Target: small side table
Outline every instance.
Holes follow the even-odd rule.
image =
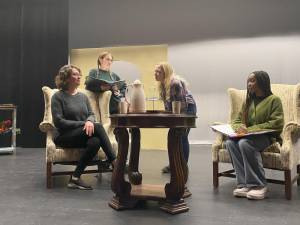
[[[16,152],[16,122],[17,116],[17,106],[12,104],[0,104],[0,111],[11,111],[12,115],[12,120],[11,137],[11,146],[9,147],[0,147],[0,154],[5,153],[10,153],[12,154]]]

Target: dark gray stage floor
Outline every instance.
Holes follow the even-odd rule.
[[[194,195],[186,200],[190,210],[186,213],[173,216],[160,210],[158,203],[149,201],[138,209],[121,211],[115,211],[107,205],[113,194],[110,190],[110,174],[104,174],[100,180],[93,175],[85,175],[84,179],[96,188],[92,191],[71,190],[66,188],[68,177],[55,177],[54,188],[50,190],[45,188],[45,154],[44,149],[18,149],[16,155],[0,155],[0,225],[7,225],[78,225],[87,225],[91,224],[112,225],[134,224],[143,225],[184,224],[192,225],[196,224],[215,225],[239,224],[248,225],[286,225],[299,224],[300,216],[300,187],[293,186],[293,198],[290,202],[284,198],[284,189],[283,185],[269,184],[269,198],[261,201],[252,201],[245,199],[233,198],[232,193],[235,183],[234,179],[222,178],[220,182],[220,187],[218,191],[214,191],[212,187],[212,168],[210,146],[192,146],[190,160],[190,174],[188,186]],[[161,167],[167,163],[167,151],[142,151],[141,158],[141,169],[144,183],[160,184],[168,181],[169,177],[160,173]],[[267,172],[273,176],[281,176],[280,174]]]

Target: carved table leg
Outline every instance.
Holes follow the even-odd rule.
[[[140,144],[140,129],[138,128],[132,128],[131,131],[131,151],[129,164],[129,168],[128,175],[129,179],[132,184],[138,185],[142,183],[142,175],[138,170],[139,164]]]
[[[114,132],[118,141],[118,149],[117,162],[113,171],[111,185],[112,191],[116,194],[108,205],[117,210],[128,208],[132,208],[135,206],[136,202],[130,198],[131,186],[131,184],[124,179],[124,171],[126,163],[127,153],[128,155],[129,137],[128,132],[126,128],[115,128]]]
[[[188,176],[188,170],[186,162],[183,156],[181,138],[184,132],[184,129],[178,128],[170,128],[168,135],[168,151],[170,167],[170,176],[171,174],[170,183],[165,184],[166,201],[161,207],[161,209],[169,213],[174,214],[185,212],[189,210],[189,209],[183,199],[183,196],[185,188],[185,184],[187,180]]]

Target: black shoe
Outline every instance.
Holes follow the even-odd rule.
[[[87,185],[84,181],[79,178],[77,179],[73,179],[75,178],[71,177],[67,187],[73,189],[88,190],[93,190],[93,188],[89,185]]]
[[[166,166],[162,169],[162,173],[170,173],[170,166],[168,166],[170,165]]]

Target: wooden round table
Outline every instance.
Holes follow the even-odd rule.
[[[136,207],[135,206],[139,200],[156,200],[164,203],[159,207],[168,213],[175,214],[185,212],[189,210],[183,198],[188,175],[188,168],[182,152],[181,137],[185,133],[186,129],[195,127],[196,116],[185,114],[177,114],[155,111],[147,111],[146,113],[132,114],[115,114],[110,116],[112,125],[118,144],[118,149],[117,162],[113,171],[111,187],[115,195],[109,204],[113,208],[117,210]],[[140,128],[169,128],[168,137],[168,151],[170,170],[170,182],[165,185],[158,185],[142,184],[142,175],[138,170],[139,164],[140,142]],[[129,143],[128,127],[131,131],[131,150],[128,175],[129,182],[125,181],[124,175]]]

